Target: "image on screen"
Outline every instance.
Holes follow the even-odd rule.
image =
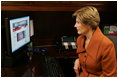
[[[11,39],[12,53],[14,52],[25,45],[26,44],[30,42],[30,31],[29,20],[30,20],[29,16],[25,16],[27,17],[24,17],[13,19],[10,20],[10,29]]]
[[[25,31],[24,31],[17,33],[17,42],[20,41],[25,38]]]

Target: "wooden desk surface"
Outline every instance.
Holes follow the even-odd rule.
[[[42,61],[43,63],[42,57],[45,56],[40,54],[42,53],[34,53],[32,57],[32,58],[31,62],[22,64],[17,66],[11,67],[1,67],[1,76],[4,77],[43,77],[44,76],[44,72],[45,70],[43,69],[43,65]],[[46,55],[51,56],[56,56],[57,59],[64,58],[77,58],[77,54],[74,52],[57,52],[55,47],[48,47],[48,51],[47,51]]]

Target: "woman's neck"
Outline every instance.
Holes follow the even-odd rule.
[[[86,36],[86,40],[90,40],[95,30],[90,29],[85,35]]]

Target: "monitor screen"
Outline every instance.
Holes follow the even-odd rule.
[[[17,50],[25,45],[30,42],[30,26],[29,21],[30,23],[30,17],[28,16],[24,16],[26,17],[23,17],[12,19],[9,20],[10,27],[10,31],[11,43],[11,48],[13,54],[16,50]]]

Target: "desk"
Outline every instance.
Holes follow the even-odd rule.
[[[24,62],[26,63],[22,64],[12,67],[3,67],[1,68],[2,74],[1,76],[4,77],[31,77],[42,76],[43,74],[42,70],[43,72],[42,64],[42,60],[40,56],[42,55],[38,55],[36,54],[34,55],[33,56],[32,61],[28,63],[29,62]]]
[[[2,67],[1,70],[2,73],[1,74],[2,77],[44,77],[44,73],[45,69],[44,71],[43,67],[42,61],[43,63],[42,57],[44,56],[39,53],[34,53],[32,57],[32,58],[31,62],[22,64],[14,67]],[[48,53],[47,51],[46,55],[51,56],[56,56],[57,59],[68,58],[77,58],[77,54],[74,52],[60,52],[60,53],[56,51],[56,47],[52,46],[54,47],[48,47]],[[62,71],[63,73],[63,70]]]

